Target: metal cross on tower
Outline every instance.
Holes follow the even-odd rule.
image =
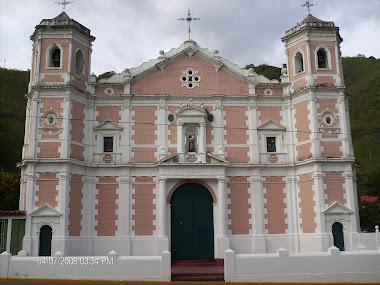
[[[201,18],[192,18],[191,15],[190,10],[188,10],[188,14],[187,18],[181,18],[177,20],[186,21],[188,22],[188,27],[189,39],[190,41],[191,28],[190,23],[191,25],[191,21],[201,20],[199,19]]]
[[[307,7],[308,11],[308,14],[311,15],[310,8],[310,7],[315,6],[318,4],[313,4],[309,2],[311,1],[306,1],[306,3],[301,5],[301,7]]]
[[[74,3],[75,2],[71,2],[64,0],[60,2],[54,2],[59,5],[63,5],[63,13],[65,11],[65,7],[66,5]]]

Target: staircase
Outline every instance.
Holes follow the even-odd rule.
[[[171,280],[174,281],[220,281],[224,282],[224,265],[218,265],[216,259],[199,259],[197,260],[173,260],[171,270],[172,276]]]

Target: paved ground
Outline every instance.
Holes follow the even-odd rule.
[[[78,282],[74,281],[53,281],[55,282],[49,281],[33,281],[15,280],[9,281],[11,280],[0,280],[0,285],[19,285],[17,284],[24,285],[83,285],[87,284],[104,285],[124,285],[128,284],[133,285],[133,284],[146,285],[151,285],[168,284],[172,285],[195,284],[229,284],[231,283],[217,282],[137,282],[129,281],[121,282],[113,281],[107,282],[95,281],[82,281]]]

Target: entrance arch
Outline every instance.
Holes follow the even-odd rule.
[[[39,256],[51,256],[51,248],[52,232],[52,228],[48,225],[43,225],[40,230],[39,243]]]
[[[172,259],[214,259],[214,239],[213,216],[213,198],[208,189],[197,183],[186,183],[178,187],[173,193],[170,200],[171,204],[171,245]]]
[[[334,243],[334,246],[338,248],[342,251],[345,251],[344,242],[343,225],[339,222],[335,222],[332,227],[332,231]]]

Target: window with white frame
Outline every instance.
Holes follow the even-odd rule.
[[[300,73],[304,71],[304,60],[303,55],[299,50],[295,55],[294,60],[295,74],[296,74]]]

